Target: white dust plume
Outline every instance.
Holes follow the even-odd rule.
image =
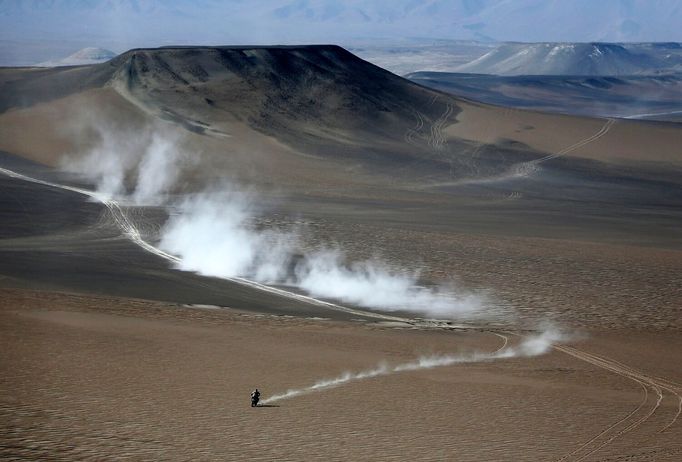
[[[158,132],[154,132],[149,143],[144,151],[137,168],[136,185],[132,196],[134,201],[137,205],[146,205],[150,204],[159,205],[163,203],[166,193],[171,190],[178,178],[180,163],[184,156],[181,151],[176,148],[178,140],[169,134],[162,134]]]
[[[416,312],[435,317],[472,316],[483,308],[484,298],[480,295],[457,293],[454,289],[445,287],[426,287],[418,285],[419,272],[403,273],[392,272],[381,262],[376,260],[362,261],[346,265],[343,253],[336,249],[325,249],[306,256],[296,270],[296,276],[299,285],[313,296],[333,298],[344,302],[387,311],[403,310]]]
[[[170,208],[172,215],[161,231],[159,248],[180,258],[178,268],[210,276],[227,278],[242,277],[262,283],[294,286],[314,297],[335,300],[362,307],[386,311],[407,311],[430,317],[461,319],[499,316],[500,312],[494,312],[483,295],[466,293],[449,286],[425,287],[419,283],[419,271],[394,271],[377,259],[349,263],[343,251],[333,246],[323,245],[312,251],[301,244],[300,232],[260,229],[254,226],[258,200],[254,195],[235,191],[229,183],[206,192],[188,196]],[[97,192],[107,198],[123,198],[134,205],[160,205],[168,203],[168,193],[176,189],[180,174],[195,157],[183,153],[181,137],[168,127],[160,124],[149,124],[138,127],[107,123],[97,114],[85,114],[78,128],[86,142],[81,152],[67,157],[63,165],[69,170],[83,174],[97,185]]]
[[[215,192],[217,193],[192,195],[177,205],[177,214],[171,216],[161,232],[160,248],[181,258],[180,269],[196,272],[203,275],[227,278],[236,277],[250,277],[261,282],[275,282],[283,278],[296,238],[295,234],[266,230],[258,230],[250,226],[250,220],[254,212],[251,201],[246,193],[234,192]]]
[[[346,372],[335,378],[320,380],[309,386],[297,389],[291,389],[283,393],[276,394],[261,401],[266,404],[341,386],[348,383],[403,372],[449,366],[457,364],[492,361],[506,358],[539,356],[547,352],[555,345],[567,341],[570,336],[556,329],[549,329],[537,334],[524,338],[518,346],[505,347],[492,353],[477,353],[453,355],[445,355],[425,356],[411,362],[390,366],[384,362],[373,369],[357,372]]]
[[[159,125],[151,125],[133,128],[127,128],[106,122],[95,114],[91,114],[85,121],[81,120],[74,130],[78,130],[79,138],[89,140],[84,146],[62,159],[61,166],[65,170],[79,174],[95,184],[99,195],[110,198],[127,196],[128,189],[132,191],[129,199],[137,205],[162,205],[166,199],[166,195],[176,184],[181,167],[188,162],[188,158],[179,147],[180,139],[176,132]],[[128,188],[127,183],[132,183],[132,187]]]
[[[467,294],[463,295],[451,288],[418,286],[418,272],[400,273],[389,270],[386,265],[376,259],[348,264],[342,250],[327,248],[305,252],[300,243],[301,239],[296,232],[258,229],[251,223],[256,210],[254,197],[243,193],[227,192],[224,186],[222,191],[191,196],[176,206],[177,213],[171,217],[162,230],[159,248],[182,258],[178,268],[209,276],[224,277],[245,277],[259,282],[296,286],[315,297],[337,300],[363,307],[386,311],[402,310],[451,319],[471,318],[479,316],[485,311],[485,300],[481,295]]]

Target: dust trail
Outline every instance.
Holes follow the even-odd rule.
[[[70,154],[63,159],[61,167],[84,176],[95,184],[96,191],[73,190],[100,201],[107,207],[116,223],[130,239],[145,250],[170,261],[176,269],[229,280],[271,292],[285,293],[276,287],[294,287],[308,295],[305,299],[286,290],[286,296],[347,312],[352,312],[336,304],[320,303],[322,299],[387,313],[410,312],[437,319],[479,320],[510,318],[512,314],[499,305],[491,303],[488,291],[471,292],[463,290],[452,283],[422,284],[420,268],[396,268],[376,257],[353,262],[337,244],[318,244],[313,248],[303,242],[298,229],[286,230],[282,228],[257,226],[256,217],[260,210],[260,199],[247,192],[242,192],[226,181],[218,182],[199,193],[178,195],[171,203],[171,193],[181,193],[187,168],[200,161],[200,154],[186,148],[188,141],[161,122],[150,123],[140,127],[112,125],[95,113],[85,112],[73,127],[75,138],[91,140],[78,153]],[[126,213],[121,199],[134,206],[168,206],[169,218],[159,230],[159,240],[155,243],[148,242]],[[434,146],[443,145],[442,126],[454,109],[448,104],[445,113],[433,126]],[[401,316],[381,315],[384,320],[397,320]]]
[[[386,312],[402,311],[420,313],[431,318],[468,320],[502,318],[511,315],[489,303],[488,295],[480,291],[473,293],[457,289],[451,284],[424,286],[419,283],[420,269],[390,269],[389,265],[377,258],[351,262],[339,247],[322,244],[313,250],[304,248],[300,233],[273,229],[258,229],[252,225],[252,219],[258,209],[258,200],[250,195],[231,190],[230,184],[223,184],[205,192],[187,196],[173,208],[174,212],[161,230],[160,249],[179,258],[176,266],[181,270],[194,272],[207,276],[226,278],[244,277],[263,284],[298,287],[312,297],[335,300],[361,307]]]
[[[118,201],[109,198],[107,194],[86,189],[56,183],[35,178],[4,168],[0,167],[0,173],[13,178],[81,194],[102,203],[109,211],[116,224],[128,239],[146,251],[173,263],[179,263],[181,259],[162,250],[143,239],[139,230],[131,220],[127,217]],[[325,301],[312,297],[284,290],[240,277],[221,277],[223,279],[258,290],[316,305],[325,308],[371,318],[380,319],[386,321],[409,322],[407,318],[351,308]]]
[[[297,389],[291,389],[283,393],[274,395],[261,401],[265,404],[271,403],[337,387],[353,382],[384,376],[392,375],[397,373],[442,367],[458,364],[482,362],[508,358],[538,356],[547,352],[555,345],[568,339],[567,335],[554,329],[549,329],[541,333],[527,338],[515,347],[508,347],[506,341],[500,349],[490,353],[475,352],[470,354],[425,356],[409,362],[391,366],[385,363],[380,364],[374,368],[358,372],[346,372],[334,378],[320,380],[309,386]]]
[[[95,141],[87,147],[77,148],[75,152],[65,154],[60,160],[60,167],[64,170],[83,175],[96,185],[97,193],[109,198],[119,197],[127,194],[127,180],[134,180],[134,189],[130,197],[136,205],[161,205],[166,202],[167,196],[177,183],[182,169],[195,161],[197,156],[190,156],[181,147],[183,140],[180,136],[161,123],[152,123],[126,128],[102,119],[102,115],[96,112],[84,111],[71,127],[75,139],[82,140],[93,137]]]

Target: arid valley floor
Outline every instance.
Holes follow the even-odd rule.
[[[481,104],[428,89],[384,71],[335,46],[139,49],[92,67],[0,68],[0,458],[11,460],[240,460],[677,461],[682,457],[682,147],[682,127],[676,123],[554,115]],[[415,304],[397,309],[365,305],[363,299],[316,295],[317,288],[188,266],[190,253],[179,256],[163,245],[182,199],[226,183],[250,195],[248,236],[297,236],[296,250],[284,265],[293,272],[321,247],[331,245],[343,250],[346,271],[355,261],[380,260],[387,274],[415,271],[421,295],[442,284],[481,302],[473,316]],[[173,180],[150,197],[141,186],[148,164],[156,159],[149,184],[158,186],[162,170]],[[528,341],[545,330],[562,333],[540,353],[525,349]],[[266,405],[251,409],[247,395],[255,386],[262,390]],[[120,178],[116,195],[103,192],[112,178]],[[259,241],[273,255],[279,248],[276,241]],[[177,160],[172,168],[150,146]],[[188,240],[209,242],[210,236],[197,233]],[[290,389],[306,391],[269,401]]]

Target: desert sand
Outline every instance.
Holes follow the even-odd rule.
[[[104,65],[70,68],[0,70],[0,214],[0,388],[0,453],[5,459],[210,460],[677,460],[681,457],[682,249],[680,125],[551,115],[480,104],[426,89],[359,60],[338,47],[323,47],[177,48],[132,51]],[[267,287],[179,270],[177,258],[156,251],[163,224],[174,211],[161,205],[96,200],[97,178],[65,172],[74,159],[86,158],[103,141],[102,125],[126,142],[111,149],[132,164],[123,181],[132,191],[143,148],[136,142],[152,133],[162,133],[188,156],[168,196],[178,198],[219,181],[231,181],[257,191],[260,213],[252,226],[275,230],[302,227],[302,255],[328,242],[340,246],[351,263],[378,256],[390,270],[420,269],[419,284],[444,284],[485,296],[485,309],[495,314],[478,319],[431,320],[422,312],[374,310],[336,300],[310,300],[294,287]],[[566,334],[542,355],[501,357],[549,326]],[[273,402],[266,399],[348,373],[385,371]],[[424,357],[478,358],[437,367],[391,372]],[[259,386],[268,405],[251,409],[247,394]]]
[[[678,335],[623,330],[595,335],[580,343],[536,358],[510,359],[399,373],[356,382],[253,409],[248,404],[248,391],[258,385],[265,395],[310,385],[321,378],[334,378],[344,372],[374,369],[381,362],[396,364],[412,361],[421,355],[495,350],[503,346],[502,334],[516,343],[515,335],[474,330],[439,331],[389,327],[374,323],[346,323],[156,303],[140,300],[6,289],[2,291],[2,364],[9,366],[2,379],[3,458],[58,459],[90,458],[153,459],[359,460],[607,460],[625,454],[636,460],[677,460],[681,453],[678,409],[681,377],[676,352],[681,347]],[[628,337],[627,349],[620,342]]]

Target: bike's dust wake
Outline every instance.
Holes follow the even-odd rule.
[[[309,386],[297,389],[291,389],[283,393],[273,395],[261,401],[263,405],[341,386],[352,382],[404,372],[469,363],[484,362],[508,358],[537,356],[545,353],[556,344],[566,341],[568,335],[553,329],[548,329],[539,334],[527,337],[517,346],[505,347],[490,353],[479,352],[467,354],[453,355],[441,355],[422,357],[410,362],[398,364],[393,366],[383,363],[374,368],[358,372],[346,372],[334,378],[320,380]]]

